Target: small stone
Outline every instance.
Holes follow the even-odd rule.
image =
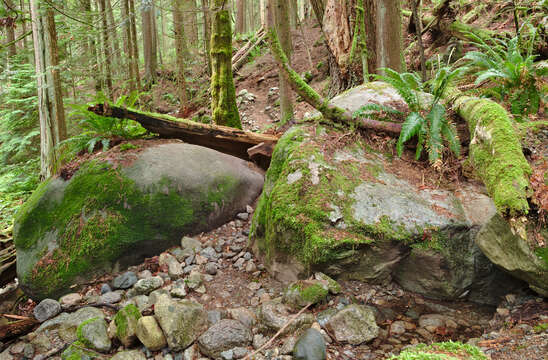
[[[136,296],[131,299],[135,304],[139,310],[141,312],[142,312],[150,307],[149,301],[149,297],[145,295],[139,295],[137,296]]]
[[[113,335],[125,346],[128,347],[134,344],[137,339],[136,332],[138,320],[142,317],[137,307],[133,304],[129,304],[116,313],[110,327],[111,331],[113,331]]]
[[[205,267],[205,272],[210,275],[216,275],[217,273],[217,265],[214,263],[208,262]]]
[[[406,327],[404,322],[402,321],[394,321],[390,326],[390,333],[396,335],[401,335],[405,333],[406,331]]]
[[[184,274],[188,274],[192,272],[197,266],[195,265],[187,265],[183,270]]]
[[[260,289],[262,285],[261,283],[257,282],[253,281],[255,282],[250,282],[247,286],[247,288],[253,291],[256,291]]]
[[[249,217],[249,215],[246,211],[245,213],[239,213],[237,214],[237,218],[243,221],[247,221]]]
[[[248,273],[252,273],[256,271],[257,269],[253,261],[251,259],[247,264],[245,268],[245,271]]]
[[[242,252],[243,246],[239,245],[231,245],[230,248],[233,252],[235,252],[239,253],[241,250]]]
[[[239,269],[242,268],[245,262],[245,259],[244,258],[240,258],[234,263],[234,267],[239,268]]]
[[[113,291],[101,295],[100,300],[101,303],[108,304],[113,304],[117,303],[121,301],[121,294],[118,292],[111,292]]]
[[[234,359],[233,355],[233,351],[232,349],[228,349],[230,350],[222,351],[220,354],[221,359],[226,360],[230,360]]]
[[[187,266],[190,265],[194,264],[196,259],[196,257],[194,254],[189,256],[185,259],[185,263]]]
[[[233,351],[234,360],[235,359],[240,359],[246,356],[248,352],[248,350],[244,347],[236,347],[232,349]]]
[[[132,287],[138,280],[136,275],[134,272],[128,271],[118,276],[113,279],[113,287],[116,289],[127,289]]]
[[[254,212],[253,208],[249,205],[246,206],[246,211],[248,214],[252,214]]]
[[[204,257],[206,256],[202,256],[198,254],[195,257],[195,261],[197,265],[202,265],[207,263],[208,262],[208,258]]]
[[[56,316],[61,312],[61,307],[60,303],[55,300],[51,299],[44,299],[34,308],[33,312],[34,316],[39,322],[43,322]]]
[[[196,290],[195,288],[195,291],[200,294],[204,294],[206,293],[206,289],[204,285],[199,286]]]
[[[294,308],[301,308],[305,306],[309,303],[315,304],[325,300],[328,294],[328,287],[326,282],[318,280],[299,280],[292,283],[288,286],[283,295],[283,302]]]
[[[246,252],[243,257],[246,261],[249,260],[253,259],[252,258],[252,254],[250,252]]]
[[[211,310],[207,312],[207,314],[209,323],[212,325],[216,323],[221,320],[221,316],[222,316],[221,312],[218,310]]]
[[[137,274],[138,279],[147,279],[152,277],[153,276],[150,270],[147,269],[142,271]]]
[[[509,309],[505,308],[497,308],[496,310],[497,314],[498,314],[502,317],[507,317],[511,314],[510,313]]]
[[[79,327],[78,325],[77,334],[78,340],[87,346],[95,350],[102,352],[108,352],[111,347],[111,342],[108,336],[107,331],[107,325],[104,319],[100,318],[94,318],[83,322]]]
[[[181,248],[184,250],[192,250],[193,252],[197,252],[201,250],[202,246],[202,243],[198,240],[194,238],[188,237],[186,237],[186,236],[182,238],[181,243]]]
[[[202,283],[202,274],[196,271],[192,271],[185,281],[189,289],[193,289],[194,290],[198,288]]]
[[[358,345],[364,342],[369,341],[377,337],[379,332],[379,328],[376,323],[374,313],[371,308],[360,305],[352,304],[347,306],[329,319],[324,327],[330,332],[338,342],[346,342],[353,345]]]
[[[318,330],[310,328],[298,339],[293,350],[293,355],[295,360],[326,360],[326,344],[322,335]]]
[[[223,319],[212,326],[203,334],[199,337],[198,342],[201,352],[206,355],[214,358],[218,357],[220,353],[234,348],[238,346],[245,346],[252,342],[252,335],[250,330],[239,321],[227,319]]]
[[[180,279],[173,283],[170,293],[173,297],[179,298],[183,298],[186,297],[187,293],[185,287],[186,289],[186,286],[184,280]]]
[[[253,337],[253,343],[252,341],[253,347],[254,349],[258,349],[262,347],[268,340],[264,335],[260,334],[255,334]]]
[[[101,289],[100,290],[101,294],[104,294],[112,291],[111,287],[107,284],[105,283],[101,285]]]
[[[246,326],[250,328],[252,328],[256,323],[256,317],[254,313],[250,310],[244,307],[242,307],[238,308],[228,309],[228,312],[231,318],[239,321]]]
[[[136,282],[134,286],[134,288],[137,293],[138,294],[143,295],[141,294],[147,295],[153,291],[163,286],[164,282],[164,281],[161,277],[157,276],[146,279],[142,279]]]
[[[167,267],[168,271],[168,274],[171,279],[175,279],[183,275],[183,268],[181,263],[172,255],[168,253],[162,253],[159,258],[159,265]]]
[[[62,308],[67,308],[78,304],[82,301],[83,297],[78,293],[72,293],[70,294],[64,295],[64,296],[60,298],[60,303]]]
[[[137,350],[131,350],[129,351],[123,351],[119,352],[112,357],[111,360],[146,360],[146,356],[144,354]]]
[[[211,261],[216,261],[219,257],[219,256],[213,247],[209,246],[204,249],[200,251],[200,255],[206,258]]]
[[[155,351],[159,350],[163,348],[167,345],[166,339],[161,329],[156,320],[153,316],[144,316],[139,319],[137,323],[136,334],[137,338],[151,351]]]
[[[334,280],[328,276],[320,272],[316,272],[318,273],[315,273],[315,279],[321,281],[325,281],[327,285],[328,289],[330,293],[336,295],[342,292],[342,289],[340,285]]]
[[[424,328],[430,332],[435,332],[437,328],[445,326],[445,319],[443,315],[435,314],[426,314],[419,317],[419,326],[423,328]]]

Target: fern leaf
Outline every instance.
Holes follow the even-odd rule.
[[[441,130],[443,126],[444,122],[446,122],[445,115],[445,109],[442,105],[438,103],[433,105],[432,108],[426,117],[427,124],[429,125],[428,140],[429,159],[432,164],[441,157],[443,147]]]
[[[449,149],[458,157],[459,157],[461,152],[461,148],[460,141],[457,135],[456,129],[450,123],[446,122],[445,121],[442,125],[441,131],[443,136],[449,145]]]
[[[414,136],[418,135],[425,121],[425,120],[420,114],[416,112],[411,112],[407,117],[405,121],[402,125],[402,129],[397,143],[397,150],[398,156],[402,157],[401,156],[403,152],[403,148],[405,143]]]

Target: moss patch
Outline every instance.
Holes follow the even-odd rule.
[[[441,343],[435,343],[431,345],[420,344],[410,349],[407,349],[401,352],[400,355],[391,357],[390,360],[485,360],[489,359],[481,352],[481,350],[474,346],[457,342],[445,342]]]
[[[121,340],[127,338],[129,334],[128,333],[128,327],[130,322],[134,322],[135,326],[140,317],[141,319],[141,315],[137,307],[133,304],[129,304],[119,311],[115,316],[113,320],[116,326],[116,337]]]

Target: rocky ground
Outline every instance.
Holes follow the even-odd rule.
[[[124,272],[99,279],[78,292],[66,295],[57,300],[45,300],[37,304],[16,302],[12,290],[11,299],[2,303],[1,312],[34,317],[40,322],[33,331],[19,338],[13,338],[4,344],[0,359],[104,359],[199,359],[203,358],[236,359],[248,357],[255,359],[279,359],[304,358],[297,354],[327,352],[327,359],[386,359],[415,344],[453,340],[476,345],[493,359],[548,359],[548,302],[529,293],[508,294],[497,309],[481,307],[467,302],[447,303],[426,299],[419,295],[403,291],[397,284],[370,285],[354,281],[336,283],[320,274],[286,287],[269,276],[264,267],[246,248],[252,208],[248,207],[248,213],[239,213],[237,219],[211,232],[183,238],[181,245]],[[281,335],[264,346],[280,329]]]

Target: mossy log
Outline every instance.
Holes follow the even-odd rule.
[[[275,30],[271,28],[268,31],[268,35],[271,51],[279,67],[281,73],[288,82],[293,90],[303,98],[308,103],[320,112],[325,118],[334,122],[365,129],[370,129],[388,132],[394,134],[399,134],[401,131],[401,124],[397,123],[379,121],[370,119],[362,118],[354,119],[351,113],[341,108],[329,103],[329,101],[321,96],[300,77],[290,66],[286,55],[281,46]]]
[[[262,163],[266,158],[270,158],[271,152],[263,152],[256,157],[255,154],[249,154],[247,150],[261,144],[273,144],[277,142],[278,136],[249,132],[230,127],[224,126],[204,124],[184,119],[180,119],[161,114],[144,113],[120,107],[110,106],[107,104],[97,104],[87,109],[99,115],[123,119],[128,119],[136,121],[141,124],[144,128],[151,132],[156,133],[165,138],[175,138],[180,139],[188,143],[207,147],[247,160],[258,160]]]
[[[489,194],[493,199],[499,213],[505,216],[517,217],[528,213],[529,209],[528,198],[530,194],[530,188],[529,177],[531,173],[531,169],[522,151],[519,137],[514,128],[507,112],[502,106],[490,100],[467,96],[454,89],[448,89],[445,96],[452,104],[454,110],[467,122],[471,136],[469,157],[478,175],[484,183]]]
[[[0,287],[4,286],[13,280],[16,276],[16,254],[15,247],[9,238],[7,241],[9,245],[5,248],[0,251]],[[3,243],[6,240],[2,240]]]

